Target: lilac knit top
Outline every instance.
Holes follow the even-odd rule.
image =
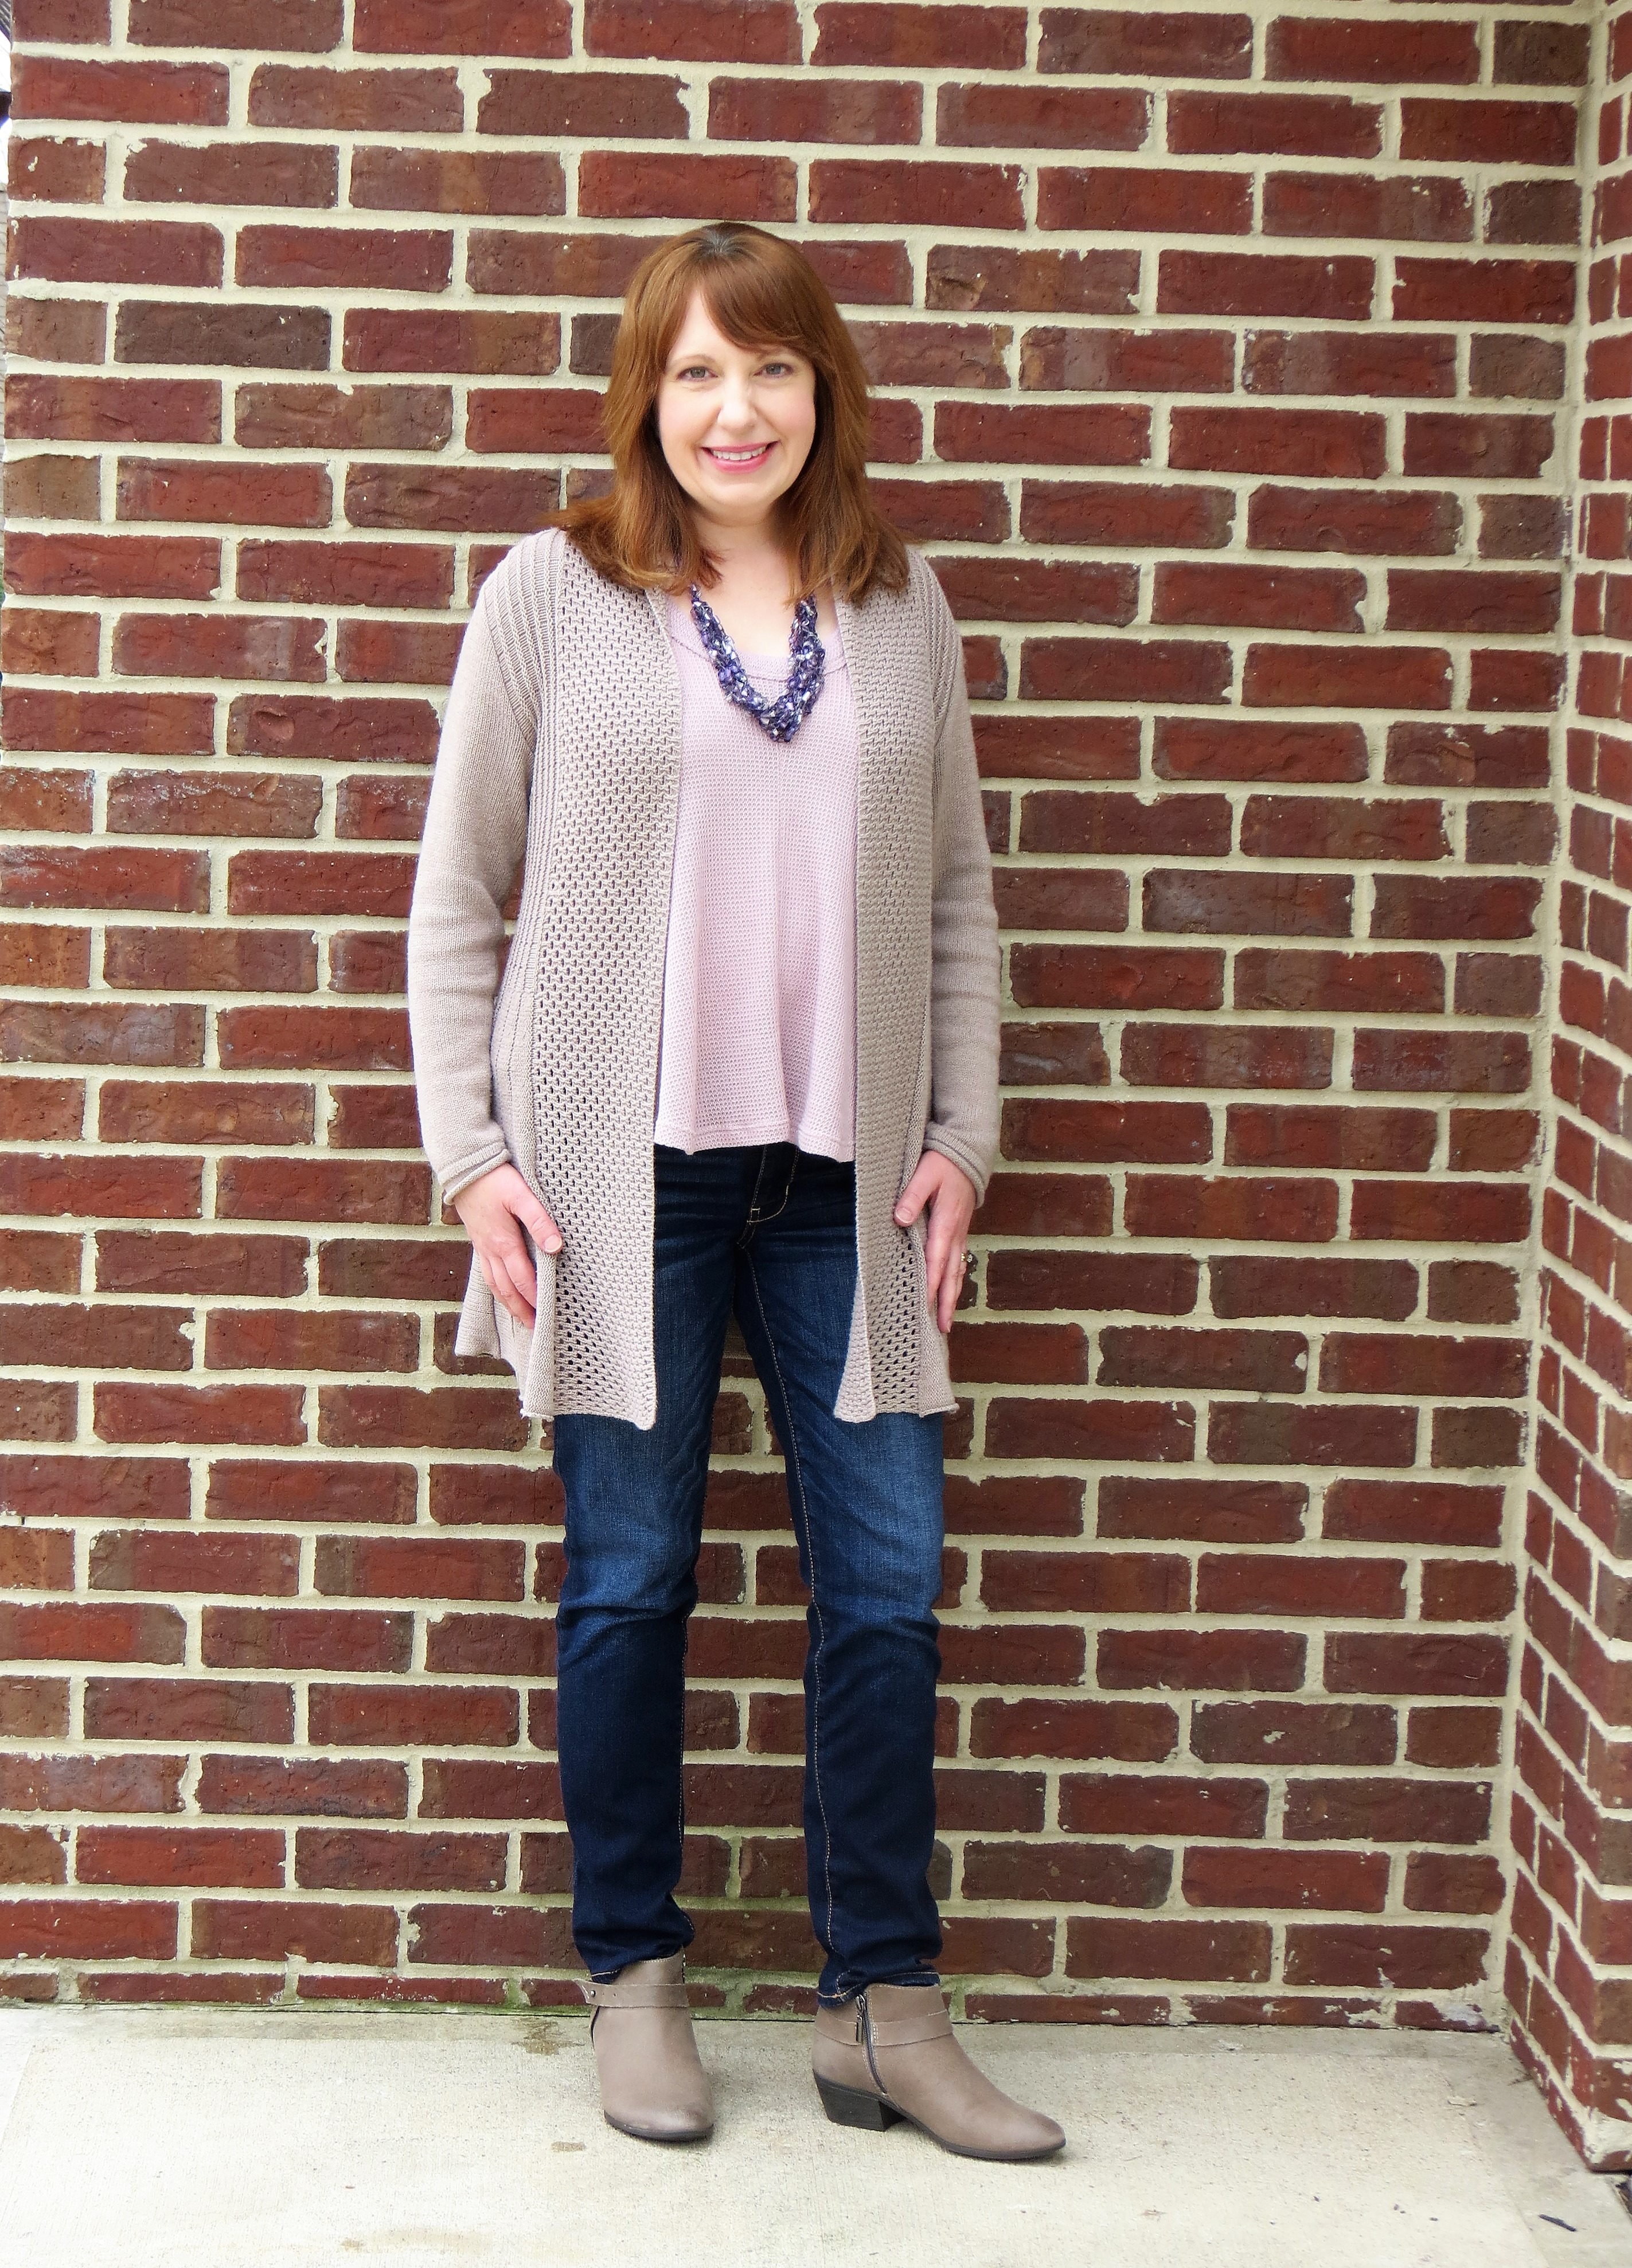
[[[851,686],[838,637],[823,635],[827,663],[823,690],[791,742],[779,743],[723,693],[683,598],[669,599],[667,619],[682,689],[682,741],[677,818],[670,890],[654,1140],[685,1151],[786,1141],[838,1160],[855,1156],[855,883],[858,736]],[[741,658],[756,690],[771,696],[786,683],[791,657],[744,652]]]

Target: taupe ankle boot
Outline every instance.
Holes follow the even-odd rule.
[[[604,2118],[616,2129],[640,2139],[675,2143],[704,2139],[713,2131],[713,2091],[698,2054],[683,1976],[683,1954],[670,1956],[627,1964],[610,1983],[589,1983],[582,1988],[594,2010],[589,2029],[598,2069]]]
[[[982,2075],[957,2043],[941,1992],[937,1987],[873,1985],[850,2002],[817,2008],[813,2052],[816,2082],[830,2121],[878,2131],[905,2117],[955,2154],[988,2160],[1015,2161],[1045,2158],[1063,2147],[1065,2134],[1055,2122],[1012,2101]]]

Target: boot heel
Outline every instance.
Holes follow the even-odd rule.
[[[891,2105],[865,2091],[849,2088],[818,2077],[816,2082],[828,2119],[834,2124],[870,2131],[883,2131],[899,2121],[903,2115]]]

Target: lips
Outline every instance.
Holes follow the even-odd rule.
[[[723,469],[750,469],[764,461],[774,444],[769,442],[744,449],[727,450],[704,447],[702,453]]]

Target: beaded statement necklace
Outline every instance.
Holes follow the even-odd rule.
[[[785,743],[793,738],[818,696],[823,687],[825,655],[816,630],[816,607],[808,595],[796,604],[789,644],[794,664],[783,691],[774,700],[767,700],[752,687],[735,646],[696,585],[691,585],[690,610],[726,697],[747,711],[772,740]]]

